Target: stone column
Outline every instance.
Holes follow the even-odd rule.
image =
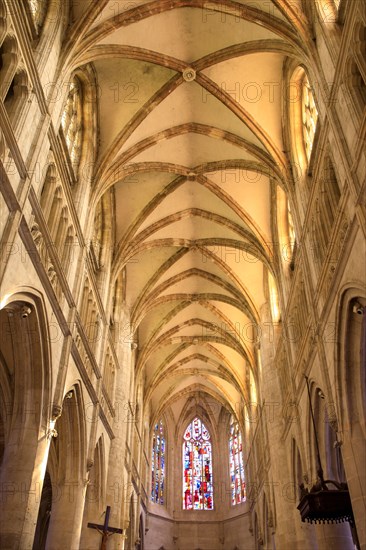
[[[285,451],[285,447],[281,439],[284,425],[282,413],[282,403],[277,372],[274,364],[275,342],[278,336],[271,324],[270,308],[266,303],[261,310],[261,345],[260,350],[262,369],[260,385],[261,389],[261,398],[264,408],[260,428],[264,433],[264,441],[267,435],[270,468],[268,475],[269,490],[265,492],[271,497],[273,493],[275,500],[275,507],[268,501],[268,506],[272,512],[276,510],[277,524],[269,527],[270,533],[275,528],[275,543],[277,548],[296,548],[296,532],[293,515],[295,506],[286,496],[286,489],[292,480]],[[275,517],[271,521],[275,523]]]
[[[366,492],[366,470],[365,466],[366,446],[363,431],[359,421],[357,419],[352,426],[352,435],[350,430],[345,430],[343,436],[344,441],[342,445],[341,450],[347,482],[349,488],[358,537],[361,550],[366,550],[366,526],[365,522],[366,512],[366,502],[365,498]]]
[[[80,540],[84,506],[86,485],[85,480],[65,482],[57,485],[52,484],[52,505],[50,523],[47,537],[46,550],[64,550],[67,548],[71,550],[78,549]]]
[[[354,550],[355,547],[353,541],[350,527],[348,522],[340,524],[326,524],[316,525],[315,532],[316,530],[316,536],[318,543],[318,550]]]
[[[129,481],[125,465],[126,457],[126,446],[129,415],[128,404],[131,397],[131,389],[133,377],[132,370],[133,370],[131,344],[124,331],[123,334],[119,334],[116,346],[119,363],[119,368],[116,373],[115,394],[115,401],[116,415],[114,420],[113,429],[115,437],[111,443],[108,464],[107,489],[106,504],[111,506],[110,524],[115,527],[126,529],[128,525],[130,492],[128,490],[128,485]],[[116,550],[123,550],[125,543],[125,535],[113,535],[109,540],[109,548]],[[127,326],[129,320],[125,319],[119,324],[123,327]]]
[[[32,429],[28,434],[19,427],[13,429],[12,438],[5,449],[0,478],[1,495],[0,532],[0,547],[9,550],[21,548],[25,550],[32,549],[43,483],[49,448],[49,440],[43,433],[36,435]],[[32,446],[26,443],[31,439],[33,443],[35,439],[39,441],[35,457],[27,460],[27,454]]]

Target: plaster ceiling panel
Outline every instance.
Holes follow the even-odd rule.
[[[215,333],[216,331],[215,327],[218,326],[221,330],[221,325],[225,325],[222,319],[207,308],[200,304],[193,302],[188,307],[177,313],[178,314],[168,321],[166,323],[162,329],[159,333],[159,335],[166,331],[171,329],[178,325],[183,323],[189,319],[200,319],[207,322],[213,324],[212,329],[208,327],[207,328],[201,327],[200,331],[201,335],[209,336],[211,333]]]
[[[130,10],[142,5],[148,4],[152,0],[110,0],[107,5],[94,20],[90,28],[94,28],[102,23],[110,19],[114,19],[118,16],[123,14]],[[79,0],[79,3],[82,4],[86,0]]]
[[[263,145],[247,125],[217,98],[195,82],[183,82],[179,87],[175,89],[148,114],[134,132],[122,146],[121,152],[124,152],[137,143],[169,128],[185,124],[192,123],[215,127],[226,131],[245,139],[263,149]]]
[[[177,188],[172,192],[164,197],[164,199],[157,206],[142,222],[139,226],[136,235],[137,235],[163,218],[174,215],[176,212],[194,207],[198,202],[196,198],[199,193],[201,193],[201,186],[196,182],[185,181]]]
[[[168,239],[172,237],[192,241],[196,241],[202,239],[206,239],[212,242],[212,239],[230,239],[234,241],[244,241],[244,236],[240,235],[237,231],[217,222],[209,220],[197,215],[192,215],[187,212],[181,220],[170,223],[163,228],[157,231],[155,231],[144,239],[144,242],[150,242],[159,239]]]
[[[288,21],[287,17],[277,8],[271,0],[235,0],[236,2],[245,6],[252,7],[260,10],[270,17],[276,17],[285,21]]]
[[[230,277],[220,266],[205,255],[202,250],[191,249],[169,268],[166,272],[164,272],[159,280],[155,285],[156,286],[162,282],[184,271],[193,267],[214,274],[235,287],[235,282]]]
[[[130,59],[117,58],[98,60],[93,63],[96,69],[99,94],[99,155],[103,154],[111,144],[113,140],[128,123],[131,118],[176,72],[152,63]]]
[[[168,409],[171,413],[175,421],[174,424],[175,426],[179,425],[179,420],[183,410],[186,410],[187,406],[189,411],[194,410],[196,402],[200,406],[202,406],[210,410],[210,418],[212,414],[213,423],[218,421],[220,412],[223,409],[220,403],[210,395],[205,394],[197,394],[196,399],[192,399],[192,395],[187,395],[177,396],[170,404]],[[196,414],[193,411],[192,414]]]
[[[212,303],[219,311],[222,315],[222,320],[220,325],[220,329],[230,331],[232,332],[233,336],[239,340],[245,336],[246,332],[249,328],[253,326],[253,322],[246,313],[234,305],[227,303],[215,301],[213,299]]]
[[[245,160],[257,160],[254,156],[248,153],[242,148],[219,139],[214,138],[207,136],[190,133],[182,135],[161,141],[139,154],[132,158],[133,162],[166,162],[169,158],[169,162],[191,168],[193,168],[204,163],[225,160],[234,160],[238,159]]]
[[[208,353],[204,346],[196,345],[193,344],[185,346],[184,353],[177,353],[170,358],[170,361],[159,361],[159,357],[163,357],[157,353],[152,354],[147,360],[145,369],[146,379],[149,382],[153,380],[163,372],[175,365],[180,363],[185,364],[190,362],[192,356],[200,356],[205,358],[205,361],[210,361],[215,364],[224,365],[227,370],[235,375],[235,370],[228,362],[220,361],[220,357],[212,351]],[[161,349],[167,351],[168,348],[172,348],[172,346],[167,346]],[[174,351],[179,352],[178,345]],[[169,356],[167,352],[165,356]],[[213,350],[215,349],[211,346]]]
[[[159,327],[164,320],[166,316],[168,316],[176,304],[170,302],[166,302],[158,305],[148,312],[144,317],[139,326],[138,333],[139,331],[139,347],[142,348],[146,343],[155,330]],[[164,330],[164,325],[160,331]]]
[[[231,365],[226,363],[219,356],[215,351],[217,351],[213,347],[206,344],[192,344],[193,345],[188,346],[183,350],[178,352],[169,364],[177,363],[185,360],[193,355],[201,355],[205,357],[209,360],[215,363],[219,363],[225,365],[230,369]],[[149,361],[149,365],[152,363]]]
[[[189,320],[189,324],[184,324],[176,329],[179,329],[173,334],[181,337],[193,337],[193,344],[199,345],[199,338],[204,337],[202,336],[207,336],[206,331],[206,327],[202,323],[198,322],[192,322],[192,320]]]
[[[214,302],[214,304],[218,310],[222,312],[222,318],[219,318],[217,322],[217,333],[226,332],[238,342],[239,342],[251,353],[253,353],[253,348],[254,344],[258,343],[259,334],[257,325],[247,316],[241,311],[230,304],[219,302]]]
[[[232,386],[217,376],[208,376],[203,373],[197,375],[193,375],[189,377],[183,375],[175,377],[174,379],[168,379],[165,384],[160,384],[153,394],[153,402],[157,404],[161,402],[166,403],[175,396],[179,396],[185,393],[196,390],[200,387],[202,392],[203,388],[208,393],[215,395],[219,394],[226,401],[228,401],[230,396],[234,394],[234,403],[238,398],[235,391]]]
[[[191,360],[187,363],[185,363],[178,367],[179,368],[175,367],[166,372],[167,377],[178,376],[182,373],[189,376],[196,376],[200,371],[205,375],[216,376],[219,378],[224,380],[228,373],[218,369],[217,365],[213,364],[209,362],[198,359],[196,355],[192,355]]]
[[[224,344],[216,343],[215,347],[220,353],[226,357],[228,361],[233,367],[239,380],[244,384],[245,377],[246,365],[246,361],[236,350],[229,346]]]
[[[248,251],[242,250],[228,249],[226,246],[226,249],[214,251],[214,254],[219,257],[223,257],[224,261],[232,271],[239,279],[245,287],[249,290],[250,296],[254,297],[254,301],[259,312],[260,306],[265,302],[265,298],[263,288],[263,264]]]
[[[163,293],[163,295],[169,295],[182,292],[183,287],[185,291],[183,292],[195,294],[199,293],[203,295],[206,293],[214,293],[223,294],[228,296],[232,296],[232,293],[221,285],[212,281],[205,280],[201,277],[190,277],[182,281],[178,281],[174,284],[168,287]]]
[[[227,170],[207,173],[206,176],[235,201],[250,217],[263,235],[264,238],[271,242],[271,211],[270,207],[271,201],[271,194],[269,178],[265,174],[244,169],[229,169]]]
[[[185,7],[160,13],[124,27],[117,28],[99,42],[101,44],[120,44],[140,47],[179,59],[189,64],[206,55],[234,44],[252,40],[262,40],[268,38],[278,38],[276,34],[257,24],[229,15],[222,18],[220,13],[214,12],[207,14],[207,10]],[[184,35],[184,40],[176,39]]]
[[[169,357],[172,353],[178,349],[178,343],[171,343],[167,342],[158,347],[154,348],[148,358],[147,369],[148,370],[152,369],[154,373],[157,368],[164,364],[167,357]]]
[[[209,67],[203,71],[206,75],[224,89],[231,90],[231,96],[265,129],[268,136],[272,139],[279,150],[283,150],[282,139],[282,122],[281,113],[282,91],[282,78],[283,56],[279,54],[267,52],[263,52],[234,58]]]
[[[183,299],[174,299],[171,297],[167,299],[162,299],[153,301],[148,303],[148,311],[144,312],[144,317],[140,324],[140,332],[147,335],[154,331],[164,331],[164,326],[169,319],[174,318],[178,311],[188,306],[190,302]]]
[[[153,391],[159,390],[159,387],[166,387],[176,382],[184,377],[188,382],[193,379],[196,381],[200,376],[204,377],[215,377],[219,380],[224,380],[230,376],[227,373],[219,372],[215,366],[203,361],[194,360],[190,363],[184,365],[178,368],[171,369],[167,369],[146,381],[146,387]]]
[[[246,349],[248,353],[253,354],[254,345],[257,344],[260,337],[260,327],[251,319],[242,312],[230,304],[221,302],[214,302],[215,307],[221,311],[223,316],[218,325],[218,331],[226,331],[239,343]]]
[[[137,173],[129,176],[115,186],[116,220],[116,241],[118,242],[131,224],[138,216],[143,208],[171,181],[175,178],[175,175],[161,172],[151,172],[147,173]]]
[[[183,210],[190,208],[195,208],[205,210],[205,207],[209,205],[209,211],[219,216],[224,217],[238,225],[245,228],[244,218],[239,215],[219,197],[212,191],[196,181],[187,181],[172,193],[166,196],[159,205],[146,219],[139,227],[138,232],[142,231],[162,218]],[[270,204],[265,202],[263,197],[259,197],[259,201],[263,210],[263,204]],[[250,199],[250,195],[243,193],[247,198],[248,202]],[[224,233],[224,226],[222,230]]]
[[[127,264],[127,281],[126,298],[129,306],[133,305],[138,295],[163,262],[167,260],[171,255],[172,249],[168,247],[163,247],[161,248],[148,250],[134,258]]]
[[[220,395],[223,400],[235,403],[240,399],[238,393],[231,384],[221,378],[213,373],[210,374],[198,371],[198,373],[188,376],[184,373],[178,374],[173,378],[168,378],[156,387],[154,394],[154,398],[159,396],[161,401],[166,403],[172,399],[173,401],[175,396],[180,397],[183,393],[189,394],[200,386],[201,393],[204,389],[209,394],[211,393],[211,397],[208,395],[206,399],[201,398],[201,404],[207,411],[207,405],[213,398],[213,396]]]

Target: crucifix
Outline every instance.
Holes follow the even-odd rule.
[[[118,528],[114,528],[109,526],[109,522],[110,510],[111,510],[110,506],[107,506],[105,514],[105,519],[103,525],[99,525],[95,523],[88,522],[87,527],[95,529],[102,535],[102,539],[101,543],[100,550],[107,550],[107,542],[109,537],[116,533],[118,534],[122,534],[123,530]]]

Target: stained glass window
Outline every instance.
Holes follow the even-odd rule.
[[[231,493],[231,504],[235,505],[246,501],[246,496],[243,456],[242,449],[242,438],[238,423],[232,415],[230,423],[229,455],[230,469]]]
[[[303,79],[302,88],[302,114],[303,130],[304,142],[307,158],[309,161],[312,150],[316,127],[318,117],[318,113],[315,104],[313,92],[306,74]]]
[[[77,77],[74,77],[70,84],[68,96],[61,120],[61,124],[66,143],[74,170],[76,173],[79,162],[81,153],[82,131],[82,122],[81,85]]]
[[[213,487],[212,464],[212,450],[210,434],[206,427],[199,418],[195,418],[188,426],[184,434],[183,451],[183,509],[188,510],[209,510],[213,509]]]
[[[155,425],[153,434],[152,457],[152,469],[151,500],[156,503],[160,504],[164,504],[164,490],[165,468],[165,445],[164,428],[161,420],[159,423]]]

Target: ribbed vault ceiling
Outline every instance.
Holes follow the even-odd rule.
[[[302,56],[301,37],[305,38],[305,24],[294,0],[220,1],[178,1],[88,2],[84,0],[74,6],[74,47],[64,57],[72,70],[92,61],[99,87],[99,144],[95,186],[95,202],[112,186],[115,192],[116,234],[113,276],[126,269],[126,298],[138,344],[137,370],[143,375],[146,400],[151,403],[153,414],[159,414],[169,403],[177,417],[197,391],[235,409],[242,399],[250,399],[249,382],[257,378],[257,354],[254,324],[258,322],[261,307],[265,301],[264,285],[268,269],[273,270],[271,191],[274,177],[281,186],[289,175],[283,143],[282,86],[283,65],[287,58]]]

